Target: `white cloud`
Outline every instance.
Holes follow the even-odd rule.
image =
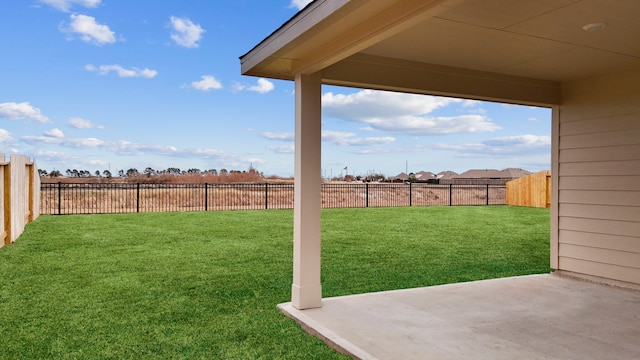
[[[460,99],[370,90],[364,90],[351,94],[341,94],[325,93],[322,97],[323,115],[366,124],[372,129],[398,134],[429,135],[467,133],[493,131],[501,128],[481,114],[453,116],[427,116],[434,111],[455,104],[465,106],[469,101]]]
[[[81,129],[89,129],[94,128],[103,129],[104,127],[100,125],[96,125],[91,122],[91,121],[77,117],[73,117],[68,120],[67,125],[68,125],[74,128]]]
[[[350,132],[330,131],[322,131],[322,140],[332,142],[339,145],[358,146],[367,146],[382,145],[390,143],[395,141],[395,138],[391,137],[357,137],[355,133]]]
[[[299,10],[300,10],[306,6],[314,0],[291,0],[290,6],[288,6],[292,8],[296,8]]]
[[[251,86],[248,87],[247,90],[257,92],[262,94],[265,93],[272,91],[274,88],[274,84],[268,80],[263,78],[259,78],[257,81],[257,85]]]
[[[76,157],[69,156],[69,155],[63,152],[62,152],[40,149],[35,152],[36,158],[39,159],[51,160],[55,161],[63,159],[68,159],[73,158],[75,159]]]
[[[220,81],[219,81],[214,77],[210,75],[205,75],[201,76],[201,80],[192,82],[190,86],[196,90],[205,91],[209,91],[213,89],[220,89],[223,87]]]
[[[294,141],[295,137],[294,133],[279,133],[265,132],[260,135],[263,137],[270,140],[293,141]]]
[[[44,145],[57,146],[74,149],[89,150],[99,150],[108,152],[122,156],[168,156],[192,160],[196,158],[203,159],[213,159],[222,163],[226,166],[237,166],[251,162],[258,163],[263,161],[260,159],[250,158],[240,155],[226,152],[222,150],[206,148],[180,148],[170,145],[165,145],[143,144],[125,140],[113,141],[107,141],[95,138],[65,138],[63,132],[56,128],[46,132],[44,136],[23,136],[18,140],[24,143],[34,145],[40,148],[39,152],[43,157],[50,155],[56,161],[61,159],[56,159],[58,153],[56,149],[46,149]],[[81,162],[87,164],[93,160],[89,157],[73,157],[74,163]],[[0,128],[0,143],[2,140],[3,133]],[[103,160],[94,160],[100,162]]]
[[[512,136],[496,138],[487,140],[480,143],[471,143],[458,145],[452,144],[444,144],[434,145],[433,148],[443,150],[453,151],[461,153],[467,156],[503,156],[526,155],[549,154],[551,147],[551,140],[550,136],[529,135]]]
[[[470,133],[492,131],[500,129],[500,127],[491,122],[481,115],[460,115],[462,116],[444,117],[402,116],[390,119],[388,118],[371,118],[367,120],[368,124],[375,129],[398,134],[423,135],[440,135],[449,134]]]
[[[198,149],[193,149],[185,151],[179,152],[184,155],[182,156],[186,156],[188,157],[192,155],[205,158],[219,158],[224,157],[227,153],[221,150],[213,149],[208,149],[196,148]]]
[[[0,117],[4,117],[15,120],[20,119],[32,120],[41,123],[49,123],[50,121],[47,116],[42,115],[40,109],[36,108],[32,106],[27,102],[18,103],[12,102],[5,103],[0,103]]]
[[[102,45],[116,42],[115,33],[109,29],[107,25],[97,23],[95,18],[90,16],[79,14],[71,14],[70,17],[71,21],[68,27],[61,29],[64,31],[79,34],[81,39],[86,42],[97,45]]]
[[[42,160],[52,162],[58,164],[58,170],[61,170],[64,174],[64,168],[76,168],[84,166],[95,166],[103,168],[109,166],[109,162],[102,160],[92,159],[85,156],[80,156],[59,151],[45,150],[37,150],[33,156],[38,160]],[[52,170],[56,169],[55,166]]]
[[[272,91],[275,87],[272,82],[268,80],[263,78],[259,78],[256,85],[244,85],[236,82],[233,86],[233,90],[237,92],[246,90],[256,92],[263,94]]]
[[[203,33],[206,31],[198,24],[194,24],[190,19],[186,18],[171,16],[170,20],[172,29],[175,31],[171,33],[171,39],[174,40],[177,45],[189,48],[196,48],[199,46],[198,42],[202,39]]]
[[[91,64],[87,64],[89,65],[85,65],[85,70],[89,71],[96,72],[101,75],[106,75],[110,72],[115,71],[119,77],[127,78],[125,77],[134,77],[153,78],[159,73],[155,70],[151,70],[147,68],[141,69],[134,67],[130,69],[123,68],[122,66],[116,64],[110,65],[101,65],[97,67]]]
[[[528,148],[550,147],[551,143],[551,139],[550,136],[526,135],[519,135],[517,136],[513,136],[497,138],[488,140],[482,143],[488,146],[494,147],[513,148],[521,147]]]
[[[146,145],[122,140],[105,144],[105,147],[110,151],[115,153],[119,155],[144,155],[150,153],[162,155],[174,155],[179,150],[175,147],[170,145]]]
[[[54,128],[50,130],[45,132],[44,135],[48,137],[59,138],[64,138],[64,134],[61,130],[57,128]]]
[[[96,148],[101,147],[105,145],[105,141],[95,138],[81,138],[69,139],[57,137],[49,136],[25,136],[20,139],[23,141],[30,144],[36,144],[41,143],[45,144],[58,145],[74,148]]]
[[[98,149],[107,151],[122,156],[151,156],[155,155],[164,156],[168,156],[191,159],[197,158],[204,159],[214,159],[222,163],[236,166],[237,165],[249,163],[259,163],[263,160],[253,158],[249,159],[241,155],[230,153],[216,149],[199,148],[191,149],[181,149],[171,145],[154,145],[142,144],[124,140],[116,141],[106,141],[95,138],[65,138],[57,135],[63,135],[52,130],[46,133],[47,136],[25,136],[19,139],[24,143],[36,145],[56,145],[69,148],[78,149]],[[52,153],[54,150],[46,150]],[[0,130],[0,137],[3,135]]]
[[[274,152],[274,153],[281,154],[293,154],[295,151],[295,145],[293,144],[288,144],[284,145],[268,146],[267,149]]]
[[[72,6],[77,5],[88,8],[95,8],[101,4],[101,0],[39,0],[41,2],[59,10],[65,12],[69,12]]]
[[[81,148],[95,148],[103,146],[105,143],[104,141],[96,138],[81,138],[79,139],[73,139],[65,140],[65,143],[67,146]]]
[[[482,101],[472,100],[463,100],[462,105],[464,107],[474,107],[482,103],[480,102]]]
[[[323,141],[327,141],[342,146],[373,146],[382,145],[394,142],[396,139],[392,137],[358,137],[356,133],[351,132],[331,131],[322,131],[321,136]],[[266,139],[270,140],[287,141],[294,141],[296,136],[292,133],[279,133],[265,132],[260,135]],[[289,145],[284,146],[272,146],[268,149],[282,151],[288,151]]]
[[[0,144],[6,144],[14,142],[14,140],[8,131],[4,129],[0,129]]]

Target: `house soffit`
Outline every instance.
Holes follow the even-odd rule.
[[[636,19],[640,11],[640,0],[458,0],[436,1],[414,0],[339,0],[343,5],[330,9],[326,8],[322,18],[313,18],[313,13],[332,3],[328,0],[316,0],[308,10],[297,15],[300,24],[312,18],[316,23],[301,33],[288,33],[289,40],[279,43],[272,38],[271,47],[250,52],[241,58],[243,74],[292,80],[297,73],[320,71],[338,66],[344,60],[343,73],[348,73],[347,65],[354,56],[398,60],[398,66],[408,63],[459,69],[462,76],[470,71],[485,74],[495,74],[498,78],[508,76],[515,78],[559,83],[640,67],[640,23]],[[590,32],[583,30],[583,26],[592,23],[605,23],[606,27],[600,31]],[[358,83],[333,79],[330,83],[352,86],[363,86]]]
[[[361,52],[379,56],[393,54],[395,58],[509,75],[556,81],[569,81],[629,69],[640,66],[640,23],[636,20],[640,11],[640,2],[633,0],[557,0],[551,1],[529,0],[469,0],[446,2],[442,4],[447,10],[401,33],[384,40]],[[607,26],[600,31],[588,32],[582,26],[592,23],[603,23]]]

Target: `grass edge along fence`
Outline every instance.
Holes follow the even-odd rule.
[[[36,190],[40,188],[40,180],[35,161],[31,161],[29,157],[17,155],[11,155],[7,162],[4,154],[0,153],[0,181],[2,185],[0,188],[0,247],[13,243],[23,232],[26,225],[36,219],[40,213],[40,192]]]
[[[166,212],[233,210],[286,209],[292,209],[294,204],[294,184],[262,183],[195,184],[108,183],[41,183],[41,213],[55,215],[76,214]],[[492,205],[506,205],[506,185],[473,185],[410,183],[395,184],[381,183],[323,183],[321,189],[322,208],[349,208],[427,206]]]

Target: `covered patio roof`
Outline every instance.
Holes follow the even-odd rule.
[[[640,11],[640,2],[632,0],[558,0],[550,1],[528,0],[517,1],[503,0],[316,0],[309,5],[241,58],[242,74],[249,75],[294,80],[296,74],[320,73],[324,84],[337,85],[540,105],[560,104],[560,82],[633,68],[640,65],[640,43],[634,40],[640,36],[637,15]]]

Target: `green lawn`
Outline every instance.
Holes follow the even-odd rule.
[[[38,359],[42,358],[87,359],[165,358],[178,359],[345,359],[305,332],[276,309],[276,304],[289,301],[292,272],[292,212],[286,210],[194,213],[159,213],[104,215],[42,216],[29,225],[17,243],[0,249],[0,359]],[[324,297],[544,272],[549,272],[549,211],[541,209],[496,206],[492,207],[431,207],[324,210],[322,214],[323,232],[323,283]]]

